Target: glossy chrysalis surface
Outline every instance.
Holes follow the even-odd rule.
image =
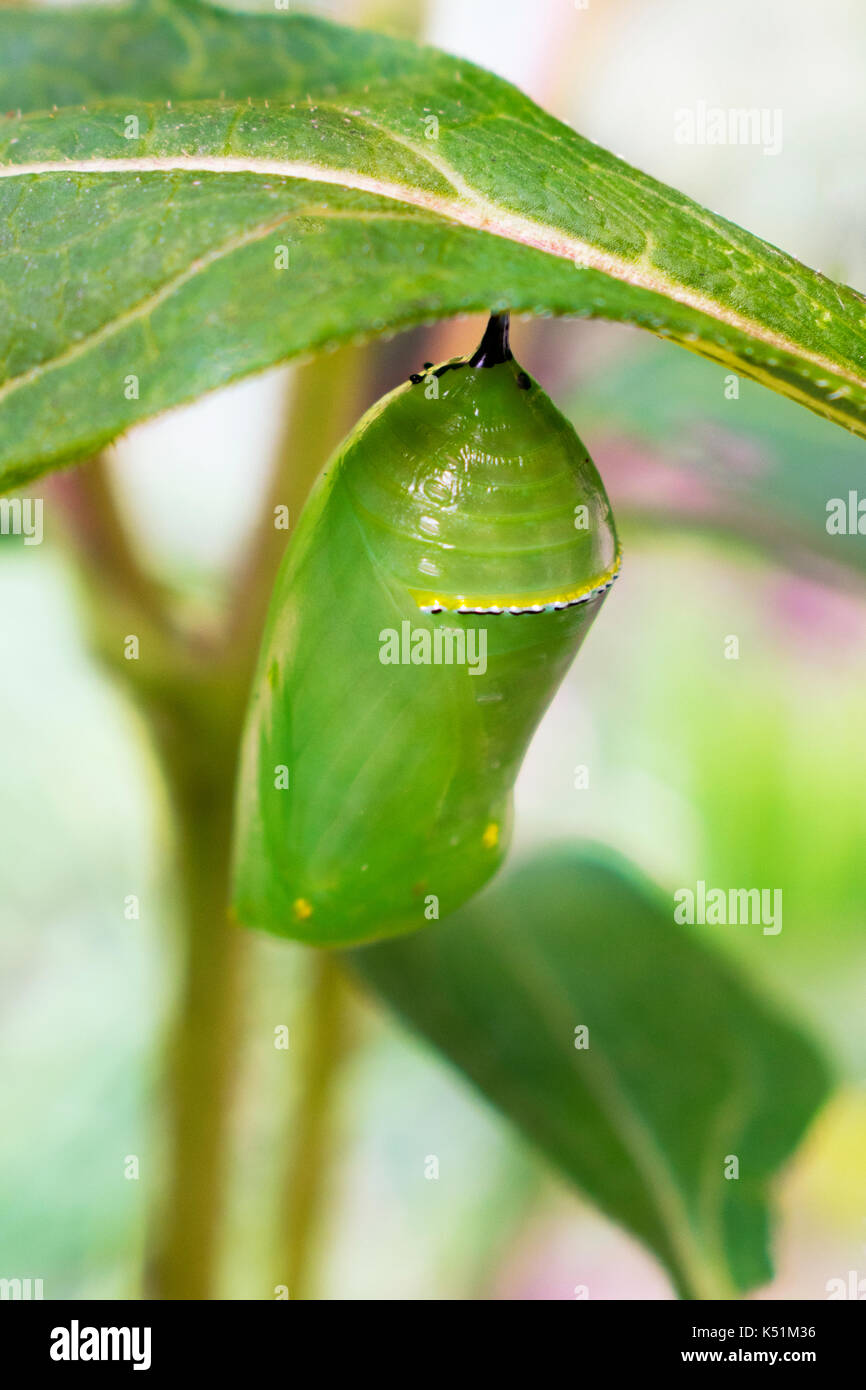
[[[494,316],[475,355],[414,376],[372,407],[328,464],[299,520],[275,586],[247,723],[239,784],[234,907],[241,923],[321,945],[353,944],[414,929],[452,910],[478,890],[500,865],[510,840],[512,788],[531,736],[600,608],[621,561],[610,506],[598,473],[570,423],[510,356],[506,317]]]

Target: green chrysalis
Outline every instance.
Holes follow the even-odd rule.
[[[573,428],[510,355],[507,316],[493,316],[477,353],[412,377],[371,408],[324,470],[298,523],[276,581],[247,723],[239,786],[234,906],[241,922],[316,944],[345,946],[411,930],[456,908],[486,882],[502,862],[510,836],[512,788],[531,736],[584,638],[619,568],[620,555],[611,509],[598,473]]]

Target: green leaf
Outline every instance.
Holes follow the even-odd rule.
[[[862,441],[749,382],[739,382],[737,400],[727,399],[725,370],[689,354],[673,352],[644,337],[626,354],[588,369],[577,388],[560,403],[589,444],[594,457],[605,459],[605,484],[626,543],[638,520],[654,534],[668,528],[727,534],[802,575],[851,589],[866,575],[866,549],[856,513],[863,466]],[[853,514],[843,535],[828,520],[837,502]]]
[[[441,924],[405,939],[356,951],[349,957],[364,979],[449,1058],[595,1202],[657,1253],[686,1297],[722,1297],[763,1283],[772,1275],[767,1248],[767,1184],[794,1147],[829,1087],[824,1063],[796,1028],[759,997],[690,929],[676,927],[668,905],[625,864],[601,850],[561,846],[525,864]],[[589,1048],[575,1047],[575,1028],[588,1027]],[[724,1177],[729,1155],[739,1159],[739,1179]]]
[[[856,432],[866,433],[864,300],[577,136],[502,80],[464,61],[412,44],[280,12],[265,17],[235,14],[188,2],[50,13],[0,10],[0,142],[0,259],[4,304],[0,327],[0,485],[9,486],[85,455],[139,419],[296,354],[464,311],[492,308],[629,320],[771,386]],[[289,248],[289,269],[277,269],[280,245]]]

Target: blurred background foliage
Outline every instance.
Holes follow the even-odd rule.
[[[861,443],[747,381],[728,399],[724,370],[623,327],[536,321],[514,325],[515,353],[573,419],[609,486],[627,565],[583,654],[540,729],[517,787],[517,856],[557,838],[593,838],[629,856],[663,892],[691,884],[783,886],[784,930],[772,938],[751,927],[693,928],[737,961],[755,986],[808,1023],[840,1070],[841,1084],[781,1182],[776,1278],[760,1296],[825,1298],[827,1281],[864,1267],[866,892],[866,746],[862,737],[866,647],[865,538],[827,536],[826,502],[863,485]],[[0,844],[4,1120],[0,1142],[0,1275],[44,1277],[46,1297],[139,1297],[147,1287],[152,1219],[165,1185],[166,1138],[159,1070],[178,987],[177,901],[166,790],[141,717],[92,655],[79,572],[62,523],[65,478],[44,484],[46,544],[0,540]],[[395,3],[338,0],[310,8],[334,18],[424,37],[496,69],[583,133],[821,269],[856,286],[866,281],[862,182],[851,173],[863,124],[865,12],[852,0],[785,0],[696,7],[683,0],[607,0],[584,9],[561,0]],[[652,1257],[570,1191],[438,1057],[359,991],[340,984],[343,1037],[308,1287],[322,1298],[570,1298],[581,1284],[595,1297],[672,1297],[670,1279]],[[206,632],[224,616],[240,558],[255,529],[272,459],[289,443],[301,493],[321,461],[298,409],[316,365],[270,372],[135,430],[112,450],[111,471],[136,552],[176,598],[187,625]],[[235,968],[239,991],[225,1219],[216,1291],[222,1296],[271,1298],[287,1260],[286,1170],[303,1083],[298,1061],[310,1044],[315,962],[304,950],[244,933]],[[351,383],[351,417],[422,362],[470,349],[479,335],[474,318],[337,354],[329,365]],[[771,160],[757,147],[690,147],[673,142],[673,110],[697,102],[783,108],[784,150]],[[727,635],[739,636],[739,661],[723,659]],[[440,1180],[424,1180],[428,1154],[440,1157]],[[124,917],[127,895],[140,897],[139,920]],[[124,1178],[127,1155],[139,1157],[139,1180]],[[291,1033],[287,1052],[273,1046],[280,1025]],[[589,767],[589,787],[575,788],[577,766]]]

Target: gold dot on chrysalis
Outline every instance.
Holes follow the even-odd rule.
[[[302,921],[308,919],[313,913],[313,908],[309,901],[303,898],[299,898],[294,901],[293,906],[294,913],[297,920]]]
[[[499,827],[497,823],[491,821],[487,826],[482,836],[482,843],[485,848],[492,849],[498,844],[499,836]]]

